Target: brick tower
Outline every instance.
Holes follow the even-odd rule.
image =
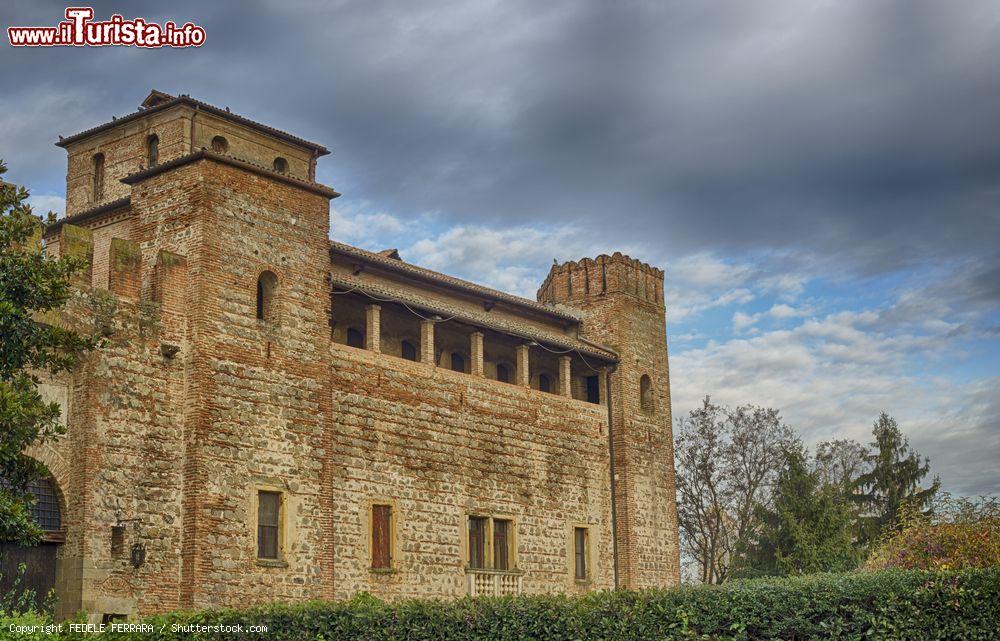
[[[537,295],[538,302],[568,306],[584,313],[581,338],[612,347],[619,353],[620,365],[609,375],[615,478],[615,514],[620,586],[634,588],[670,585],[680,581],[669,378],[662,271],[618,253],[553,266]]]

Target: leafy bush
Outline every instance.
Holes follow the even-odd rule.
[[[926,514],[912,508],[905,512],[899,527],[894,530],[875,548],[864,566],[865,570],[880,570],[892,568],[932,570],[949,570],[1000,566],[1000,506],[994,498],[984,498],[977,501],[965,498],[953,498],[945,494],[933,506],[931,511]]]
[[[1000,569],[951,572],[892,571],[736,581],[723,586],[687,586],[669,590],[603,591],[580,597],[536,596],[386,603],[365,595],[349,601],[264,606],[245,610],[216,610],[172,613],[147,619],[154,632],[109,632],[96,637],[65,635],[63,641],[85,638],[100,641],[140,641],[194,639],[261,641],[439,640],[474,641],[497,640],[587,640],[628,641],[705,639],[709,640],[912,639],[993,639],[1000,614]],[[206,625],[207,631],[199,634],[176,626]],[[211,626],[244,626],[241,634]],[[250,632],[250,625],[266,625],[267,631]]]
[[[52,633],[54,626],[53,622],[47,614],[31,611],[14,614],[0,609],[0,639],[15,639],[19,641],[52,641],[59,638]]]

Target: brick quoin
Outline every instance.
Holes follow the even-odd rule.
[[[383,598],[455,597],[491,589],[529,593],[582,592],[615,586],[631,587],[668,586],[680,582],[662,271],[617,253],[554,266],[533,301],[410,265],[394,250],[370,252],[331,240],[329,201],[340,194],[315,181],[315,167],[326,148],[191,98],[153,92],[137,112],[57,142],[68,154],[67,217],[45,229],[45,252],[89,256],[91,264],[65,311],[47,320],[103,334],[107,341],[73,372],[44,382],[45,393],[64,403],[68,435],[33,454],[50,465],[62,501],[64,537],[57,560],[57,613],[136,616],[176,609],[350,597],[362,589]],[[510,570],[469,570],[468,517],[509,520]],[[258,492],[280,494],[279,558],[258,558]],[[391,505],[391,568],[372,568],[371,506]],[[138,567],[111,549],[111,529],[126,523],[125,548],[143,546],[146,560]],[[573,530],[588,528],[589,575],[575,578]],[[95,193],[96,155],[103,154],[103,189]],[[153,134],[158,140],[157,164],[150,166],[146,144]],[[652,381],[647,403],[641,400],[641,377]]]

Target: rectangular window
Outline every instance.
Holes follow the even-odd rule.
[[[511,565],[510,560],[510,535],[512,530],[511,521],[495,519],[493,522],[493,547],[494,559],[493,568],[499,570],[509,570]]]
[[[485,555],[487,523],[488,519],[484,517],[470,516],[468,521],[469,567],[475,569],[480,569],[485,568]]]
[[[588,579],[588,574],[587,560],[588,558],[588,532],[587,528],[576,527],[574,531],[575,579]]]
[[[591,403],[598,404],[600,403],[600,390],[599,377],[595,375],[586,377],[586,400]]]
[[[280,493],[267,491],[258,491],[258,558],[265,559],[279,559],[279,538],[281,499]]]
[[[372,569],[391,569],[392,561],[391,549],[392,509],[391,505],[373,505],[372,510]]]

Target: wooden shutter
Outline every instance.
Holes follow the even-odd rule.
[[[510,570],[510,526],[511,522],[506,520],[494,520],[493,527],[494,559],[494,568],[500,570]]]
[[[374,505],[372,509],[372,568],[391,568],[391,505]]]
[[[586,528],[575,528],[574,533],[575,563],[575,579],[587,579],[587,532]]]
[[[485,567],[484,559],[485,553],[486,518],[482,517],[469,517],[469,568],[481,569]]]

